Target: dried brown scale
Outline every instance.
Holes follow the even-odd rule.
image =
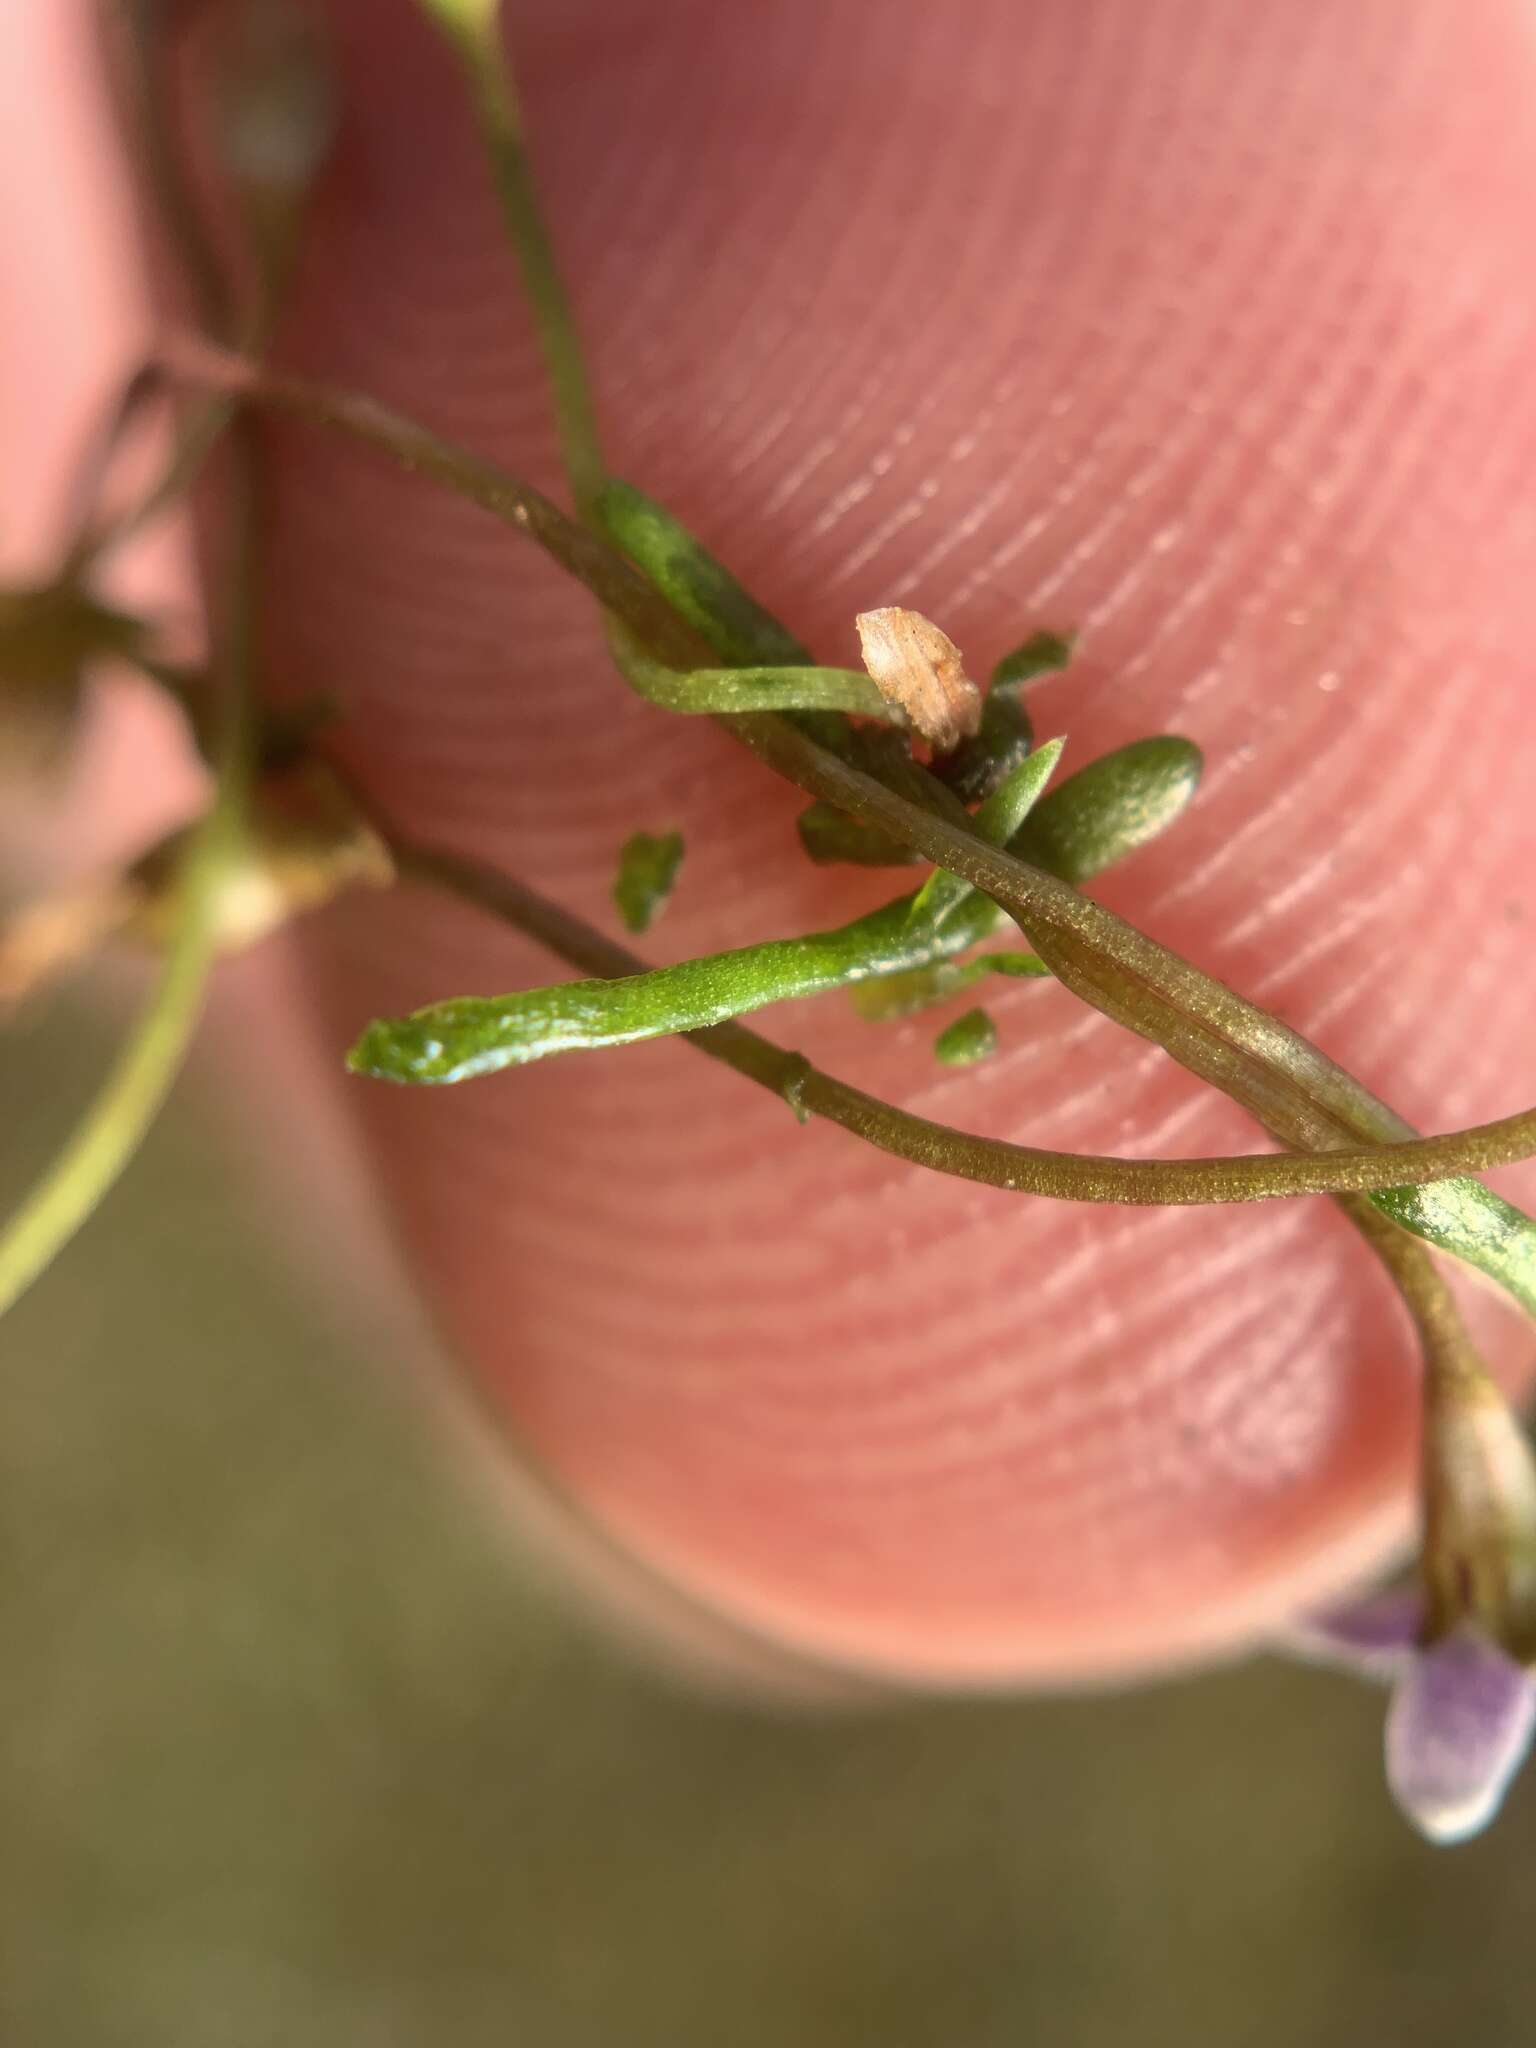
[[[919,612],[900,607],[886,607],[858,614],[856,622],[864,665],[884,697],[901,710],[915,731],[939,753],[948,753],[979,730],[983,701],[979,687],[965,674],[962,656],[947,635]]]

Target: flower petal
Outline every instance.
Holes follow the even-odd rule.
[[[1464,1625],[1419,1655],[1396,1690],[1386,1720],[1386,1768],[1391,1791],[1406,1814],[1425,1835],[1437,1842],[1455,1842],[1475,1834],[1492,1818],[1529,1747],[1536,1724],[1536,1680],[1474,1630]]]
[[[1310,1616],[1292,1628],[1277,1646],[1288,1653],[1310,1661],[1346,1667],[1368,1676],[1392,1680],[1404,1674],[1415,1654],[1423,1610],[1420,1592],[1416,1586],[1405,1585],[1369,1596],[1344,1607]]]

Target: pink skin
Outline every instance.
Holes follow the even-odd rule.
[[[1037,729],[1070,733],[1069,766],[1154,729],[1186,732],[1206,749],[1209,779],[1191,816],[1098,889],[1106,902],[1298,1025],[1425,1127],[1447,1128],[1536,1098],[1529,1000],[1536,621],[1536,281],[1528,251],[1536,172],[1536,36],[1525,0],[1454,11],[1429,0],[1234,8],[1217,0],[828,4],[556,10],[517,29],[536,162],[592,359],[611,466],[673,505],[827,659],[851,660],[858,609],[904,602],[935,617],[979,669],[1037,625],[1082,630],[1082,659],[1037,693]],[[828,1661],[941,1684],[1070,1680],[1226,1651],[1356,1578],[1405,1525],[1416,1358],[1386,1285],[1329,1203],[1145,1214],[1053,1206],[925,1177],[787,1113],[680,1044],[658,1044],[429,1095],[340,1082],[435,1310],[536,1459],[621,1543],[737,1622]],[[324,690],[348,704],[338,747],[393,817],[508,865],[597,920],[625,833],[681,825],[691,848],[675,903],[647,946],[658,959],[831,921],[893,892],[891,879],[827,876],[796,857],[793,798],[708,726],[684,725],[627,697],[606,666],[586,600],[478,514],[309,429],[269,434],[268,659],[285,695]],[[328,0],[347,108],[280,346],[285,363],[383,397],[548,485],[558,470],[534,349],[453,71],[405,0]],[[1253,1148],[1248,1119],[1052,986],[989,990],[1004,1049],[971,1073],[934,1066],[931,1019],[876,1031],[832,1000],[767,1019],[770,1033],[921,1112],[1058,1147],[1173,1153]],[[335,913],[306,942],[313,1042],[330,1057],[368,1016],[553,975],[548,958],[466,914],[415,899]],[[1511,1317],[1477,1306],[1499,1370],[1523,1373],[1530,1345]]]

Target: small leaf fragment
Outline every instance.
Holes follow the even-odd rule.
[[[965,737],[978,731],[982,706],[981,690],[965,673],[959,650],[937,626],[916,611],[901,607],[886,607],[859,614],[856,619],[864,664],[884,699],[902,712],[920,736],[941,752],[950,751]]]
[[[1001,658],[994,667],[991,678],[991,690],[996,691],[1005,686],[1022,682],[1040,674],[1060,670],[1069,665],[1074,651],[1076,638],[1074,634],[1063,635],[1048,631],[1038,631]]]
[[[935,1056],[941,1063],[951,1066],[967,1066],[990,1057],[996,1052],[998,1037],[995,1023],[984,1009],[977,1008],[967,1012],[938,1034],[934,1047]]]
[[[664,908],[674,886],[684,851],[683,835],[677,831],[657,836],[638,831],[622,847],[612,896],[624,926],[632,933],[645,933]]]

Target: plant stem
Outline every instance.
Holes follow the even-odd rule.
[[[161,356],[167,375],[181,384],[228,393],[245,404],[278,410],[342,432],[383,454],[409,472],[422,474],[476,505],[538,546],[623,622],[643,648],[672,667],[685,670],[710,664],[712,653],[632,564],[531,486],[493,464],[372,399],[271,371],[239,354],[191,336],[177,335]]]
[[[0,1315],[4,1314],[43,1272],[98,1207],[135,1154],[176,1078],[200,1015],[205,984],[216,949],[216,906],[220,888],[242,845],[248,780],[252,516],[243,462],[229,489],[231,558],[222,645],[223,709],[214,800],[191,840],[179,883],[179,916],[157,989],[103,1087],[75,1131],[0,1236]]]
[[[183,272],[199,324],[207,333],[223,336],[233,331],[234,317],[229,284],[214,253],[203,218],[187,180],[169,120],[172,99],[161,47],[167,10],[159,0],[125,0],[107,13],[118,25],[117,54],[128,107],[127,128],[138,157],[138,169],[154,213]]]
[[[579,517],[589,524],[595,522],[597,501],[606,480],[590,390],[572,311],[534,193],[514,76],[503,47],[498,7],[458,9],[448,40],[464,64],[497,198],[517,257],[551,387],[563,458]]]

